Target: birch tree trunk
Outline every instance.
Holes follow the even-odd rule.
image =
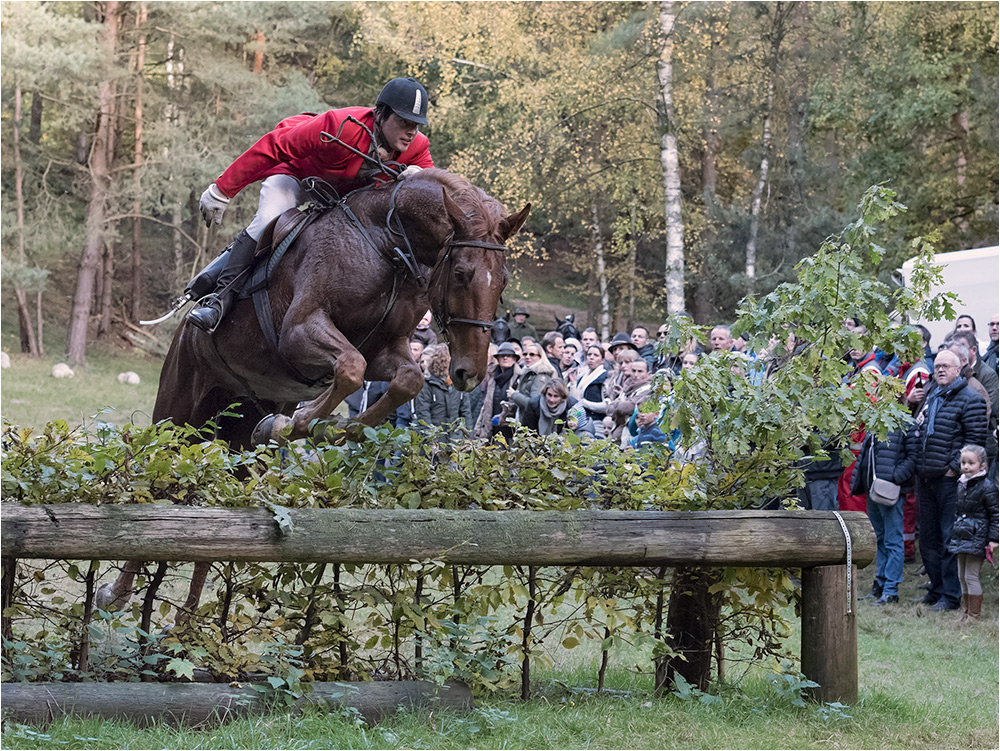
[[[610,341],[610,304],[604,252],[603,237],[600,224],[597,203],[595,199],[592,203],[592,233],[594,244],[597,269],[597,274],[600,293],[600,310],[599,323],[602,341]]]
[[[72,308],[66,354],[68,364],[85,365],[88,327],[96,276],[99,270],[110,180],[109,141],[114,135],[112,116],[114,108],[114,90],[112,81],[106,80],[99,84],[97,125],[89,160],[89,170],[91,182],[91,194],[86,217],[84,247],[79,264],[78,278]],[[108,0],[99,42],[110,59],[114,56],[117,45],[118,21],[121,10],[119,0]]]
[[[23,169],[20,148],[20,126],[22,110],[22,91],[19,83],[15,88],[15,108],[12,135],[13,154],[15,165],[15,184],[18,237],[18,261],[22,270],[26,267],[23,179]],[[21,351],[35,357],[40,357],[39,347],[31,321],[31,317],[27,302],[27,292],[20,280],[14,286],[18,309]]]
[[[670,0],[662,0],[659,15],[661,35],[660,57],[657,66],[659,88],[660,122],[661,136],[660,141],[665,197],[666,252],[665,285],[668,314],[677,314],[685,309],[684,290],[685,271],[684,264],[683,229],[681,210],[681,190],[678,153],[672,98],[672,36],[675,20],[673,4]]]

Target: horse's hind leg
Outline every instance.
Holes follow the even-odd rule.
[[[119,575],[113,583],[101,585],[95,596],[95,607],[109,612],[119,610],[127,604],[131,596],[134,579],[143,566],[142,562],[136,561],[126,561]]]
[[[211,562],[195,562],[187,598],[178,610],[174,621],[178,625],[187,623],[194,611],[198,607],[201,595],[211,567]]]

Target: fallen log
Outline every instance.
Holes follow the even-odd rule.
[[[249,684],[156,683],[6,683],[1,686],[3,720],[41,725],[66,717],[98,717],[109,720],[127,720],[145,726],[161,722],[175,726],[213,724],[267,711],[270,705],[264,695]],[[354,708],[368,724],[374,724],[397,710],[418,707],[442,708],[459,712],[471,710],[474,704],[470,690],[461,683],[450,682],[442,686],[423,681],[382,681],[376,682],[311,682],[311,691],[294,704],[297,711],[307,706]]]
[[[569,511],[565,512],[338,509],[285,509],[281,526],[271,510],[256,508],[193,508],[162,504],[120,505],[54,504],[29,506],[2,504],[2,555],[23,558],[171,561],[220,561],[380,563],[407,563],[414,560],[439,560],[458,565],[666,565],[803,567],[846,563],[847,543],[840,523],[833,513],[814,511]],[[867,516],[861,512],[841,513],[852,539],[852,562],[863,569],[875,558],[875,537]]]

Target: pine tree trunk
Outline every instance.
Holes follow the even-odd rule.
[[[33,143],[38,144],[41,138],[42,118],[44,105],[44,101],[41,92],[34,91],[32,97],[32,105],[28,136],[29,141]]]
[[[185,88],[184,79],[184,47],[176,43],[172,36],[168,42],[166,66],[168,87],[170,99],[166,109],[168,123],[172,129],[183,129],[185,122],[185,111],[182,105],[182,101]],[[172,244],[174,267],[174,285],[180,287],[188,281],[190,275],[183,258],[184,238],[181,229],[184,212],[183,201],[176,199],[171,208]],[[172,171],[168,178],[172,184],[176,178]],[[164,147],[164,157],[168,157],[168,148]]]
[[[259,29],[255,31],[255,39],[256,45],[254,53],[253,72],[256,75],[261,75],[263,71],[264,52],[266,40],[265,34]]]
[[[681,187],[676,133],[672,100],[672,35],[675,19],[672,1],[663,0],[660,5],[661,50],[657,68],[660,98],[661,157],[665,194],[666,251],[665,286],[668,314],[677,314],[685,309],[684,290],[684,264],[683,229],[681,209]]]
[[[720,43],[716,27],[720,18],[713,14],[709,48],[705,73],[705,93],[702,131],[703,145],[701,157],[702,199],[707,220],[700,236],[700,244],[709,253],[717,237],[715,218],[718,200],[716,195],[718,154],[722,143],[719,134],[720,117],[719,110],[719,95],[715,74]],[[715,321],[718,313],[715,301],[714,281],[710,268],[703,267],[694,274],[693,284],[694,288],[692,313],[696,321]]]
[[[44,325],[43,318],[43,293],[40,288],[36,293],[36,338],[39,357],[45,357],[45,352],[43,330]]]
[[[956,177],[957,193],[958,197],[964,197],[967,177],[968,159],[968,142],[969,130],[968,109],[963,105],[962,109],[953,115],[953,122],[958,144],[958,153],[956,165]],[[966,208],[959,202],[956,206],[957,220],[957,225],[963,234],[968,233],[970,228],[969,222],[965,213]]]
[[[98,317],[97,338],[104,338],[111,330],[113,298],[114,263],[115,243],[106,241],[103,259],[101,294],[99,298],[99,313]]]
[[[787,161],[792,209],[797,214],[801,211],[804,204],[803,182],[805,159],[805,141],[809,104],[809,81],[808,72],[810,49],[808,30],[810,22],[810,11],[809,4],[804,2],[795,4],[796,24],[798,32],[793,45],[793,74],[789,94],[791,109],[788,125],[788,146]],[[797,222],[792,221],[787,223],[786,238],[786,258],[797,259],[799,256],[797,246]]]
[[[602,341],[610,341],[610,302],[604,252],[603,237],[600,224],[597,203],[595,199],[592,203],[592,235],[594,243],[598,282],[600,293],[600,310],[599,323]]]
[[[631,332],[634,325],[636,296],[637,264],[637,229],[636,206],[637,198],[636,191],[633,191],[632,200],[630,206],[630,224],[628,266],[628,323],[627,330]]]
[[[23,169],[20,148],[20,132],[22,93],[19,83],[15,88],[15,108],[12,132],[12,143],[15,166],[15,186],[18,235],[18,262],[23,270],[26,266],[24,204],[23,181]],[[18,315],[21,351],[35,357],[40,357],[40,352],[27,303],[27,295],[22,283],[18,282],[14,286],[18,309]]]
[[[85,226],[84,247],[79,264],[78,276],[71,314],[66,353],[68,364],[85,365],[88,328],[95,282],[100,266],[105,220],[107,209],[106,204],[110,185],[109,142],[113,137],[114,86],[110,79],[99,84],[99,107],[96,130],[89,161],[91,192]],[[108,0],[100,41],[110,59],[117,47],[118,19],[121,10],[119,0]]]
[[[144,31],[140,31],[135,61],[135,68],[137,81],[135,111],[134,152],[135,170],[133,176],[133,187],[134,193],[131,256],[131,318],[135,321],[140,320],[142,304],[142,264],[141,231],[142,222],[140,218],[141,206],[140,195],[144,154],[143,107],[145,57],[147,38]],[[136,19],[136,28],[142,30],[148,20],[148,9],[146,3],[140,3]]]

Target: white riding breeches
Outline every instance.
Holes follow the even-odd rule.
[[[258,241],[266,226],[285,211],[302,204],[302,191],[298,179],[289,175],[280,174],[268,177],[261,184],[258,208],[254,218],[246,228],[247,235]]]

